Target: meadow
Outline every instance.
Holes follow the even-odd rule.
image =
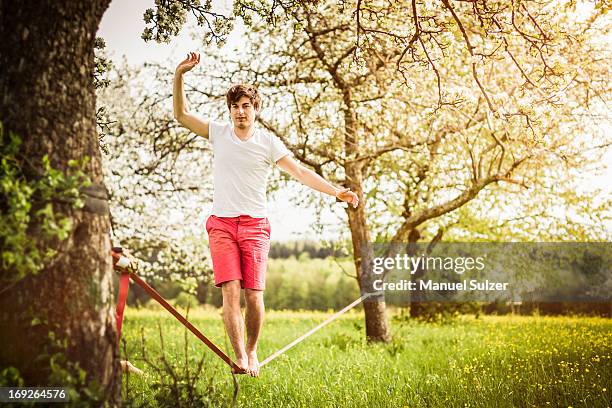
[[[481,316],[465,315],[446,323],[423,323],[404,318],[398,311],[389,313],[394,339],[388,344],[369,345],[365,342],[362,312],[356,309],[315,334],[263,368],[259,378],[236,376],[239,388],[234,404],[241,407],[572,407],[610,407],[612,403],[612,320],[600,318],[524,316]],[[232,406],[235,387],[227,366],[164,310],[128,308],[124,325],[125,352],[132,363],[146,372],[146,376],[124,375],[123,392],[127,406]],[[325,319],[330,313],[301,311],[268,311],[259,350],[261,360]],[[222,349],[229,350],[219,310],[200,307],[189,311],[189,319]]]

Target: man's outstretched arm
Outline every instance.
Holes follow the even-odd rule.
[[[182,125],[198,135],[208,138],[209,134],[209,121],[192,114],[188,111],[186,96],[184,90],[183,74],[189,71],[199,63],[200,59],[199,54],[194,53],[190,53],[187,58],[178,65],[175,72],[173,91],[173,107],[175,119]]]
[[[339,188],[334,186],[326,180],[313,171],[296,162],[289,154],[276,161],[277,165],[303,184],[311,188],[338,198],[339,199],[352,205],[355,209],[359,202],[357,195],[348,188]]]

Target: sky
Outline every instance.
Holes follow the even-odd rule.
[[[146,9],[154,7],[154,0],[114,0],[106,11],[97,34],[105,39],[107,51],[111,59],[119,61],[124,55],[129,66],[138,66],[148,62],[165,62],[175,60],[177,63],[183,59],[189,51],[196,51],[202,48],[198,41],[190,37],[188,28],[183,29],[179,35],[171,40],[169,44],[145,43],[140,37],[145,27],[143,15]],[[291,204],[285,197],[292,194],[298,194],[298,189],[287,188],[284,196],[278,195],[269,200],[269,217],[272,228],[272,240],[283,241],[297,239],[305,239],[318,240],[322,238],[333,239],[338,233],[331,227],[323,236],[313,231],[311,225],[315,219],[315,210],[304,209]],[[608,193],[608,198],[612,192],[612,165],[612,149],[609,149],[605,158],[608,168],[599,176],[591,178],[586,184],[592,188],[604,188]],[[323,220],[326,224],[336,224],[342,229],[341,220],[329,211],[324,211]],[[212,0],[216,11],[230,10],[231,0]],[[228,39],[227,49],[239,44],[240,38],[238,29]],[[203,225],[210,208],[202,211],[202,219],[197,221]],[[608,134],[612,132],[608,122],[605,129]]]
[[[191,50],[197,49],[197,42],[189,37],[185,29],[168,44],[160,44],[153,42],[148,43],[140,38],[145,26],[143,15],[146,9],[154,7],[154,0],[114,0],[104,15],[97,34],[104,38],[110,55],[116,57],[125,55],[130,65],[134,66],[149,62],[163,62],[175,56],[179,59],[179,55],[185,54]]]

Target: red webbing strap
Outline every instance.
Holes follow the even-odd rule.
[[[153,298],[167,310],[196,336],[203,342],[225,362],[236,372],[240,373],[244,371],[235,364],[230,358],[230,357],[221,350],[205,336],[173,307],[156,291],[144,281],[132,272],[129,277],[140,286]]]
[[[129,274],[125,273],[120,274],[119,288],[119,292],[117,305],[116,310],[117,333],[117,337],[118,343],[121,338],[121,334],[124,311],[126,304],[127,297],[129,289]]]

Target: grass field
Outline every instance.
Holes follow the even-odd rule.
[[[351,312],[314,335],[262,369],[261,378],[237,376],[240,388],[236,405],[243,407],[595,407],[610,407],[612,403],[612,321],[608,319],[571,317],[484,317],[464,316],[448,324],[426,324],[391,317],[393,340],[390,344],[367,345],[364,339],[363,319],[360,312]],[[182,387],[185,406],[189,406],[186,396],[191,390],[202,398],[191,406],[227,406],[231,404],[234,387],[228,367],[190,333],[186,336],[181,324],[164,311],[128,309],[124,326],[124,336],[130,361],[147,372],[147,377],[130,376],[127,382],[129,406],[177,406],[168,390],[173,376],[160,374],[142,359],[141,332],[145,340],[145,357],[163,372],[172,371],[176,378],[176,390]],[[261,360],[326,318],[329,314],[306,312],[268,312],[260,345]],[[223,349],[228,349],[219,311],[199,309],[190,311],[189,319]],[[166,362],[160,362],[161,352],[160,327],[162,331]],[[197,377],[196,388],[189,386],[189,378]],[[203,357],[202,371],[197,375],[193,375]]]

